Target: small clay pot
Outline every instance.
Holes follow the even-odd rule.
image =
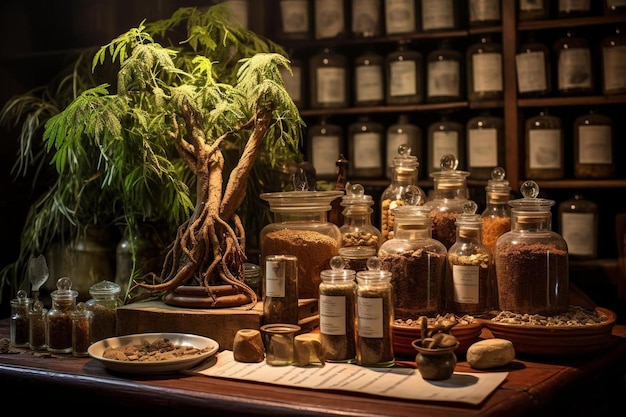
[[[433,348],[425,348],[421,346],[421,339],[412,341],[412,346],[418,351],[415,361],[418,370],[424,379],[429,380],[443,380],[448,379],[453,375],[457,360],[456,356],[454,352],[459,346],[458,341],[454,346]]]

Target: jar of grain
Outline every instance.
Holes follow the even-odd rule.
[[[338,226],[328,221],[328,214],[331,208],[331,202],[345,194],[341,191],[288,191],[284,192],[264,193],[259,197],[268,202],[270,210],[274,217],[274,222],[267,225],[261,230],[259,242],[260,260],[270,255],[294,255],[298,260],[298,298],[318,298],[319,294],[320,274],[322,270],[326,269],[332,257],[339,255],[339,249],[341,245],[341,233]]]
[[[491,178],[488,182],[485,188],[486,192],[486,206],[481,215],[482,225],[482,232],[481,234],[482,242],[492,254],[494,250],[497,239],[502,235],[511,230],[511,217],[510,206],[508,205],[511,195],[511,188],[508,181],[505,178],[505,170],[501,167],[497,167],[492,170]]]
[[[76,300],[78,296],[78,291],[72,289],[72,280],[68,277],[60,277],[57,282],[57,289],[50,294],[52,301],[51,307],[47,315],[47,350],[54,353],[72,353],[72,323],[71,314],[74,310],[76,306]]]
[[[121,290],[121,286],[111,281],[103,280],[91,286],[89,292],[92,298],[86,302],[86,305],[93,314],[92,338],[94,342],[111,337],[116,336],[116,308],[124,304],[119,297]]]
[[[382,244],[378,253],[383,269],[391,272],[392,276],[391,280],[394,297],[394,317],[401,319],[417,319],[421,316],[434,316],[444,312],[445,304],[444,281],[447,269],[446,262],[447,251],[442,242],[432,238],[431,219],[429,215],[430,209],[424,206],[405,204],[397,207],[394,211],[395,216],[394,237]]]
[[[82,302],[77,304],[75,310],[71,313],[72,327],[72,356],[88,356],[88,349],[92,342],[92,332],[93,312],[89,310],[86,304]]]
[[[566,242],[560,234],[552,231],[552,218],[550,209],[554,204],[553,200],[538,198],[539,188],[535,181],[530,180],[524,182],[520,188],[523,198],[510,201],[511,211],[511,230],[500,237],[496,243],[494,255],[499,307],[500,310],[523,314],[538,314],[548,316],[564,313],[569,309],[569,289],[568,248]]]
[[[30,350],[46,350],[46,318],[48,310],[44,306],[43,301],[37,300],[33,305],[32,309],[29,312],[29,322],[30,322],[29,334]]]

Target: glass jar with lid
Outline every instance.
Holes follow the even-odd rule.
[[[503,82],[502,45],[494,40],[488,35],[482,35],[472,44],[468,47],[466,55],[467,62],[466,66],[467,70],[467,95],[469,101],[503,100]]]
[[[344,0],[314,0],[314,9],[315,39],[324,39],[333,38],[347,33],[345,7]]]
[[[427,133],[427,171],[429,175],[439,170],[442,156],[450,154],[456,155],[459,165],[463,165],[465,158],[465,137],[464,133],[465,129],[463,125],[452,118],[448,112],[442,112],[440,119],[429,125]]]
[[[413,153],[419,160],[424,161],[422,158],[423,152],[423,146],[422,131],[420,127],[410,121],[409,115],[405,113],[401,113],[398,117],[397,121],[388,127],[386,133],[386,146],[385,153],[386,157],[385,164],[385,171],[387,179],[392,179],[394,174],[394,161],[398,153],[399,146],[405,144],[410,146]],[[417,168],[419,176],[423,174],[425,164],[421,163]]]
[[[446,259],[447,251],[444,244],[432,237],[432,222],[430,216],[430,208],[423,206],[406,204],[395,208],[394,213],[396,217],[393,237],[382,244],[379,250],[378,255],[382,264],[382,268],[391,272],[394,297],[394,315],[395,319],[416,320],[422,316],[434,317],[445,312],[445,279],[447,271]]]
[[[349,174],[351,177],[364,178],[380,178],[384,176],[383,159],[384,141],[385,130],[382,124],[372,120],[367,116],[360,116],[357,121],[351,124],[348,128],[348,145],[350,165],[349,166]]]
[[[385,98],[388,105],[401,104],[417,104],[422,103],[424,99],[423,60],[421,53],[411,48],[409,40],[400,40],[396,49],[385,56],[385,60],[386,66],[386,78],[385,82],[386,88]]]
[[[349,103],[348,86],[348,65],[347,58],[343,55],[336,53],[330,48],[323,48],[319,53],[311,57],[309,61],[309,68],[310,88],[309,95],[310,107],[314,109],[319,108],[340,108],[347,107]]]
[[[613,33],[603,38],[601,43],[602,57],[602,92],[607,95],[620,94],[626,94],[626,69],[624,65],[626,61],[626,36],[623,28],[619,27],[614,29]],[[626,12],[626,2],[624,2],[622,6]]]
[[[494,168],[505,164],[504,121],[501,117],[493,115],[487,110],[481,114],[471,118],[467,121],[466,128],[466,147],[467,169],[470,173],[470,178],[484,180],[490,178],[491,173]]]
[[[508,203],[511,197],[511,188],[508,181],[505,178],[505,170],[501,167],[497,167],[492,170],[491,179],[487,181],[486,192],[486,206],[484,210],[481,214],[482,228],[481,238],[483,243],[493,255],[497,238],[511,230],[511,216],[510,207]]]
[[[280,7],[279,9],[280,15],[281,28],[280,39],[311,39],[311,20],[312,12],[309,0],[280,0]]]
[[[559,117],[548,114],[547,110],[543,110],[538,114],[527,119],[525,123],[525,148],[526,152],[525,169],[527,178],[542,179],[561,179],[564,175],[564,136],[561,119]]]
[[[501,24],[502,18],[500,4],[500,0],[468,0],[468,16],[470,29],[471,28],[481,27]]]
[[[335,180],[337,177],[337,168],[336,161],[339,156],[344,153],[344,135],[342,127],[329,121],[326,117],[321,117],[318,122],[307,129],[307,142],[306,146],[308,158],[315,168],[316,172],[316,178],[319,180]]]
[[[613,178],[616,171],[614,152],[612,121],[610,117],[593,110],[585,114],[577,117],[574,122],[574,176],[577,178]]]
[[[448,250],[449,276],[447,300],[448,310],[459,316],[467,315],[478,316],[484,316],[492,310],[492,275],[493,271],[492,254],[482,243],[481,233],[482,229],[481,215],[476,214],[477,205],[474,201],[468,200],[463,204],[463,212],[458,217],[456,223],[456,241]]]
[[[417,16],[416,1],[414,0],[385,0],[384,4],[385,26],[386,34],[391,35],[418,32],[417,22],[418,22]]]
[[[330,268],[321,272],[322,281],[319,288],[320,334],[320,340],[328,362],[339,362],[352,363],[356,361],[356,296],[357,292],[356,271],[346,267],[342,257],[333,257],[330,262]]]
[[[539,188],[535,181],[528,180],[521,185],[520,190],[523,198],[510,201],[511,211],[511,231],[501,236],[497,241],[494,254],[499,310],[523,314],[536,314],[551,316],[567,312],[569,308],[569,282],[568,249],[567,244],[561,235],[552,230],[552,219],[551,208],[554,204],[553,200],[539,198]]]
[[[121,286],[115,283],[107,280],[103,280],[90,287],[89,292],[91,299],[86,301],[86,306],[92,313],[92,332],[93,342],[116,336],[116,309],[124,304],[120,298]]]
[[[403,205],[407,196],[407,192],[415,193],[410,197],[416,199],[414,204],[423,205],[426,201],[426,195],[422,189],[417,186],[418,178],[418,171],[419,163],[416,156],[411,155],[412,148],[407,144],[400,144],[397,149],[397,153],[394,158],[392,179],[390,183],[382,193],[380,198],[381,230],[382,238],[381,243],[394,237],[394,223],[395,215],[394,210],[398,207]]]
[[[341,233],[338,226],[328,221],[328,213],[331,208],[331,202],[345,194],[340,191],[286,191],[260,194],[260,198],[269,203],[269,208],[274,217],[274,221],[263,228],[260,232],[260,259],[264,260],[268,255],[294,255],[298,260],[298,298],[317,298],[319,294],[320,272],[326,268],[333,256],[337,256],[341,243]]]
[[[46,330],[47,326],[46,322],[46,318],[48,310],[45,308],[43,302],[39,300],[36,300],[32,308],[29,312],[30,331],[29,334],[30,349],[35,351],[46,350],[47,347],[46,342]]]
[[[448,30],[451,31],[460,29],[460,2],[457,0],[421,0],[421,27],[423,32],[427,32]]]
[[[521,45],[515,57],[516,69],[517,90],[520,97],[542,97],[551,93],[551,77],[550,52],[548,46],[543,43],[536,41],[532,31],[527,37],[525,42]]]
[[[366,263],[368,258],[375,256],[382,241],[381,232],[372,224],[371,219],[373,211],[371,207],[374,203],[373,198],[365,193],[363,186],[359,184],[353,184],[347,183],[345,189],[346,194],[342,198],[341,204],[344,208],[343,213],[344,221],[340,229],[342,236],[342,241],[339,253],[343,259],[347,268],[357,271],[366,270]]]
[[[72,356],[88,356],[88,349],[92,342],[92,333],[93,313],[84,302],[79,302],[74,310],[71,314],[72,326]]]
[[[594,92],[595,85],[591,51],[588,40],[584,37],[577,34],[570,30],[562,37],[556,40],[553,47],[557,73],[557,92],[563,95],[567,95],[590,94]]]
[[[27,294],[26,290],[18,290],[15,298],[11,300],[10,333],[10,344],[15,347],[29,347],[29,311],[31,310],[32,300]]]
[[[73,345],[72,342],[72,320],[71,315],[76,307],[76,302],[78,295],[78,291],[72,289],[72,280],[68,277],[62,277],[57,280],[57,289],[50,294],[51,298],[51,307],[47,315],[47,350],[54,353],[71,353]]]
[[[445,39],[439,42],[438,47],[427,55],[426,66],[426,100],[430,103],[451,102],[463,100],[464,90],[463,86],[462,65],[463,56],[460,52],[452,48],[451,40]]]
[[[367,51],[355,58],[354,63],[354,102],[355,106],[373,106],[383,104],[385,100],[384,85],[384,57],[371,51]]]
[[[358,37],[376,37],[382,35],[383,17],[382,0],[360,0],[360,1],[351,1],[351,34]]]
[[[453,245],[456,240],[456,227],[455,223],[459,214],[463,213],[463,205],[468,199],[469,193],[467,187],[467,178],[470,172],[458,170],[458,159],[452,154],[442,156],[440,165],[441,170],[430,174],[433,180],[433,190],[432,197],[426,201],[425,205],[430,209],[430,215],[432,223],[432,233],[433,237],[443,243],[447,250]]]
[[[559,229],[561,234],[567,243],[569,258],[580,259],[593,259],[597,258],[598,233],[598,206],[595,202],[585,199],[582,194],[576,193],[572,198],[559,203],[558,210]]]
[[[392,276],[391,272],[381,269],[381,263],[379,258],[373,257],[368,260],[368,270],[356,272],[357,284],[357,364],[362,366],[375,367],[392,367],[395,363],[393,347],[392,328],[394,319],[393,304],[393,296],[391,280]]]

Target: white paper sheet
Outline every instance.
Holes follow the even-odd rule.
[[[451,379],[440,381],[424,380],[416,369],[400,367],[382,368],[368,368],[353,364],[327,363],[323,366],[317,365],[310,365],[306,367],[288,366],[280,367],[268,365],[264,362],[256,363],[242,363],[234,360],[232,351],[226,350],[216,355],[214,360],[209,360],[195,368],[185,371],[194,374],[200,374],[211,377],[227,378],[304,388],[349,391],[412,400],[461,402],[475,405],[480,403],[492,393],[507,377],[508,372],[472,373],[455,372]]]

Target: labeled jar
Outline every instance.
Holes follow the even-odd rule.
[[[505,178],[505,170],[501,167],[497,167],[492,170],[491,178],[487,183],[485,188],[486,194],[486,205],[484,210],[481,214],[482,227],[481,240],[487,249],[493,254],[498,238],[511,230],[511,216],[510,207],[508,203],[511,197],[511,188],[508,181]]]
[[[47,315],[47,351],[55,353],[71,353],[73,348],[72,337],[72,320],[71,315],[76,307],[76,300],[78,296],[78,291],[72,290],[72,283],[69,277],[62,277],[57,280],[57,289],[50,294],[51,298],[51,307]]]
[[[467,168],[472,179],[489,179],[494,168],[505,164],[504,121],[501,117],[492,115],[487,111],[480,115],[471,118],[467,121],[466,128],[466,148]]]
[[[310,0],[280,0],[280,9],[279,7],[281,27],[280,39],[311,39],[311,21],[312,11],[310,8]]]
[[[336,161],[339,156],[344,153],[344,136],[342,127],[336,124],[329,122],[327,118],[321,117],[318,122],[307,129],[307,142],[306,146],[308,158],[315,168],[316,172],[316,178],[319,180],[336,180],[338,170],[336,165]]]
[[[366,116],[360,116],[358,121],[351,124],[348,129],[348,141],[349,159],[351,163],[349,167],[349,176],[359,178],[380,178],[384,176],[383,159],[383,154],[384,146],[383,141],[385,133],[384,127],[381,123],[375,122]]]
[[[527,21],[548,19],[550,15],[550,0],[518,0],[518,20],[523,21]]]
[[[577,36],[573,31],[568,31],[565,36],[558,39],[554,44],[554,57],[556,61],[557,77],[557,89],[558,93],[565,95],[588,94],[593,93],[595,87],[594,82],[594,74],[592,64],[592,56],[589,44],[586,38]]]
[[[608,116],[592,111],[591,110],[588,114],[582,115],[576,118],[574,122],[574,176],[577,178],[613,178],[616,172],[616,168],[614,156],[614,145],[613,138],[612,119]]]
[[[348,63],[345,56],[335,53],[329,48],[324,48],[321,52],[313,56],[309,61],[310,93],[310,107],[314,109],[319,108],[340,108],[347,107],[349,103],[348,88]]]
[[[473,201],[469,200],[463,204],[463,212],[458,217],[456,223],[456,242],[448,249],[449,279],[447,287],[450,291],[448,297],[448,310],[459,316],[467,315],[478,316],[484,316],[492,310],[492,255],[488,248],[483,244],[481,235],[482,227],[481,215],[476,214],[477,204]]]
[[[360,37],[376,37],[382,35],[383,18],[382,13],[382,4],[381,0],[360,0],[351,2],[351,32],[353,36]]]
[[[344,6],[344,0],[314,0],[314,7],[315,39],[323,39],[334,38],[346,33],[346,18]]]
[[[393,291],[394,315],[395,319],[416,320],[423,316],[434,317],[445,312],[445,279],[447,271],[447,250],[443,244],[432,237],[432,221],[430,217],[430,211],[429,207],[406,204],[395,208],[394,213],[396,218],[393,237],[382,244],[378,253],[383,269],[389,271],[392,275],[391,282]]]
[[[357,57],[354,61],[354,102],[355,106],[372,106],[384,104],[385,99],[384,84],[385,86],[384,75],[384,58],[379,54],[368,51]]]
[[[116,309],[124,304],[120,298],[121,288],[118,284],[107,280],[103,280],[90,287],[89,292],[91,299],[87,300],[85,304],[92,314],[91,322],[91,329],[92,339],[94,342],[116,336]]]
[[[418,23],[416,4],[415,0],[385,0],[384,4],[385,26],[386,34],[389,35],[411,33],[418,31],[417,21]]]
[[[304,89],[305,81],[305,70],[303,62],[297,58],[292,58],[291,61],[290,69],[283,66],[280,67],[280,71],[285,88],[295,105],[300,109],[304,108],[306,102]]]
[[[457,0],[421,0],[421,27],[423,32],[442,31],[449,30],[447,31],[460,30],[460,2]]]
[[[626,67],[623,62],[626,62],[626,37],[622,28],[616,28],[612,34],[604,38],[601,43],[602,59],[602,84],[603,94],[609,95],[618,94],[626,94]],[[626,11],[626,1],[623,6]]]
[[[502,18],[500,6],[500,0],[468,0],[468,12],[469,21],[468,19],[469,27],[472,28],[481,27],[501,24]]]
[[[385,96],[387,105],[402,104],[418,104],[424,101],[423,58],[420,52],[409,48],[410,41],[404,40],[399,42],[396,50],[386,55],[386,92]]]
[[[575,194],[572,198],[564,201],[558,205],[559,227],[560,233],[567,243],[568,253],[571,259],[593,259],[597,258],[598,236],[598,205],[594,202],[584,199],[583,194]]]
[[[528,41],[522,44],[515,57],[516,69],[517,90],[520,97],[542,97],[551,93],[551,78],[550,53],[547,45],[536,41],[530,35]]]
[[[382,270],[379,259],[373,256],[368,263],[368,270],[356,272],[357,285],[357,364],[362,366],[375,367],[392,367],[395,363],[392,335],[392,325],[394,320],[393,305],[393,297],[391,279],[391,272]]]
[[[46,342],[46,330],[47,326],[46,322],[46,318],[48,310],[45,308],[43,302],[37,300],[33,305],[32,309],[29,312],[29,323],[30,327],[29,332],[29,339],[30,349],[35,351],[46,350],[47,347]]]
[[[24,290],[18,290],[16,294],[16,298],[12,299],[10,303],[11,307],[10,328],[10,342],[13,347],[29,347],[29,330],[30,326],[29,319],[29,313],[32,303],[32,299],[27,296],[27,292]]]
[[[569,277],[567,244],[561,235],[552,231],[552,217],[550,209],[554,204],[553,200],[539,198],[539,187],[533,180],[524,182],[520,188],[523,198],[510,201],[512,222],[511,231],[505,234],[497,241],[494,253],[499,307],[500,311],[509,311],[520,314],[535,314],[551,316],[567,312],[569,308]]]
[[[463,100],[464,89],[463,88],[462,64],[463,56],[459,51],[453,49],[449,40],[442,40],[439,44],[436,50],[431,51],[427,56],[426,65],[427,76],[426,97],[427,102],[432,103],[452,102]]]
[[[280,323],[285,323],[298,324],[298,258],[291,255],[268,255],[264,257],[263,314],[263,320],[265,324]]]
[[[459,165],[461,165],[465,159],[465,148],[464,127],[456,121],[452,120],[448,114],[443,113],[438,121],[433,122],[428,128],[427,135],[427,171],[429,175],[435,172],[439,171],[442,157],[452,154],[456,156]]]
[[[538,115],[528,118],[525,123],[525,147],[526,151],[525,170],[527,178],[542,179],[561,179],[564,175],[564,137],[561,118],[547,114],[547,111],[542,111]]]
[[[493,41],[489,35],[483,35],[478,38],[476,42],[469,46],[467,50],[467,93],[469,101],[503,100],[503,77],[502,54],[502,48],[501,44]]]
[[[418,160],[423,162],[417,166],[418,176],[423,175],[425,158],[422,158],[423,154],[423,145],[422,132],[420,127],[410,122],[409,115],[405,113],[401,113],[396,122],[388,127],[386,133],[386,146],[385,153],[386,157],[385,168],[386,177],[391,180],[394,175],[394,171],[395,159],[398,155],[398,150],[400,145],[408,145]]]
[[[270,211],[274,214],[274,221],[263,228],[260,233],[260,259],[273,255],[291,255],[296,257],[298,261],[298,298],[315,298],[319,297],[320,272],[326,268],[333,256],[337,256],[341,243],[341,233],[338,226],[328,221],[328,213],[331,208],[331,202],[345,194],[340,191],[288,191],[284,192],[264,193],[259,197],[268,202]]]
[[[330,268],[321,272],[322,281],[319,290],[319,300],[320,340],[328,362],[339,362],[352,363],[356,361],[356,326],[357,322],[356,311],[356,296],[357,292],[356,274],[354,270],[345,268],[344,260],[340,257],[334,257],[330,263]]]
[[[92,330],[93,312],[89,310],[86,304],[82,302],[77,304],[75,310],[71,312],[72,328],[72,356],[88,356],[88,349],[92,342]]]

